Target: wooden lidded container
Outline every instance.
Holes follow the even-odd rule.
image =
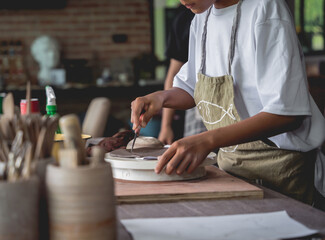
[[[114,187],[111,166],[105,162],[95,166],[85,165],[74,168],[64,168],[53,165],[48,165],[47,169],[46,182],[48,200],[49,216],[50,240],[63,240],[76,239],[81,240],[85,239],[107,240],[116,239],[116,216]]]
[[[39,186],[40,182],[38,176],[32,176],[28,179],[20,179],[14,182],[0,181],[0,240],[34,240],[38,239],[38,234],[39,226],[38,228],[39,204]]]

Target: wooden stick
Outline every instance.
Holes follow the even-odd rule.
[[[14,102],[14,98],[12,93],[8,93],[3,100],[3,114],[9,118],[10,120],[14,118],[15,108]]]
[[[23,168],[22,172],[22,176],[24,179],[28,179],[30,177],[31,173],[32,156],[33,155],[32,148],[32,144],[28,144],[27,147],[25,155],[25,159]]]
[[[15,162],[14,158],[14,154],[10,152],[8,156],[9,161],[8,159],[7,172],[8,180],[9,182],[13,182],[17,180],[18,178],[18,173],[15,167],[14,160]]]
[[[99,146],[93,146],[92,149],[92,155],[91,166],[97,166],[101,164],[102,163],[104,163],[105,152],[103,148]]]
[[[58,123],[59,119],[58,117],[52,117],[48,120],[47,129],[44,150],[44,157],[50,157],[52,152],[52,147],[53,147],[55,131],[56,131],[58,127]]]
[[[68,149],[76,149],[78,153],[78,165],[81,165],[85,163],[86,153],[85,154],[85,149],[83,141],[81,137],[81,130],[79,120],[76,114],[70,114],[65,116],[61,117],[59,121],[60,127],[64,135],[64,147]]]
[[[27,81],[26,90],[26,97],[27,107],[26,112],[28,115],[31,114],[31,86],[30,81]]]
[[[42,127],[42,129],[41,130],[38,138],[36,147],[35,152],[34,158],[36,162],[39,159],[44,157],[43,149],[45,144],[46,138],[45,140],[46,134],[46,127]]]
[[[58,153],[59,155],[59,162],[61,167],[66,168],[77,168],[78,166],[78,151],[75,149],[60,149]]]

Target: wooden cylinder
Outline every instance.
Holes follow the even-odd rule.
[[[76,168],[64,168],[53,165],[48,165],[47,170],[46,181],[49,211],[50,240],[81,240],[92,239],[101,240],[116,239],[116,217],[114,187],[112,173],[110,164],[105,163],[92,167],[87,165]]]
[[[21,179],[13,182],[0,181],[0,240],[34,240],[38,239],[38,234],[39,194],[39,179],[37,176],[33,176],[26,180]]]

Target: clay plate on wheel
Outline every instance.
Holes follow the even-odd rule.
[[[163,171],[159,174],[155,174],[154,170],[158,160],[144,160],[143,157],[127,157],[119,156],[115,155],[115,151],[110,152],[105,155],[105,160],[111,164],[113,172],[114,178],[118,179],[134,181],[173,181],[190,180],[200,178],[206,175],[205,166],[213,165],[217,162],[215,153],[211,152],[198,168],[190,174],[186,173],[179,175],[175,173],[168,175]],[[145,152],[147,156],[153,155],[159,153],[158,149],[147,149]],[[160,147],[160,151],[166,151],[166,149],[161,149]],[[137,153],[133,150],[132,154]],[[130,156],[130,152],[128,152],[128,156]],[[120,151],[117,152],[120,153]]]

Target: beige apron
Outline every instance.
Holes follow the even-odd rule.
[[[262,141],[256,141],[220,149],[218,156],[218,164],[221,169],[238,176],[254,181],[259,180],[263,185],[276,190],[297,199],[308,203],[312,203],[314,189],[313,178],[315,153],[314,151],[306,153],[279,149],[270,141],[266,139]],[[228,57],[228,74],[220,77],[211,77],[204,75],[205,69],[205,65],[207,25],[209,15],[213,6],[209,9],[206,17],[202,41],[202,60],[197,82],[195,88],[194,97],[198,110],[207,129],[210,130],[230,125],[235,123],[241,120],[236,109],[234,102],[234,95],[233,78],[231,74],[231,65],[235,50],[235,40],[240,17],[240,7],[243,0],[240,0],[237,6],[236,14],[234,19],[231,36],[231,40]]]

